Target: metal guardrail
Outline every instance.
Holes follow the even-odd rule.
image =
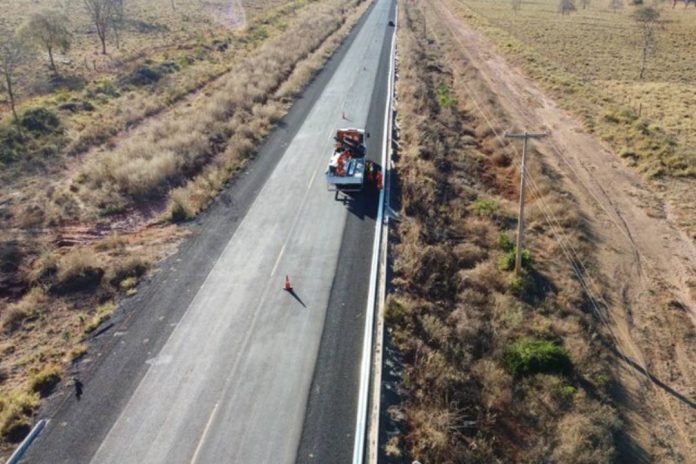
[[[31,444],[38,436],[43,430],[48,423],[48,419],[43,419],[37,422],[37,423],[30,432],[16,449],[10,457],[6,463],[7,464],[17,464],[22,458],[24,454],[27,450]]]

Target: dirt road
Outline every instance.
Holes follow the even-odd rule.
[[[463,63],[476,69],[484,85],[496,95],[514,129],[547,130],[551,133],[538,147],[544,163],[563,176],[565,187],[576,199],[584,217],[588,218],[596,247],[596,267],[589,272],[587,278],[599,310],[606,315],[607,326],[616,342],[616,372],[621,384],[617,399],[625,420],[627,436],[621,445],[633,462],[696,462],[696,330],[696,247],[673,222],[658,194],[604,145],[585,131],[577,121],[549,98],[517,68],[501,57],[493,44],[461,19],[461,8],[446,0],[436,0],[431,11],[434,21],[446,26],[465,58]]]

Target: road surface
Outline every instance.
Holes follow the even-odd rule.
[[[84,397],[80,403],[67,397],[45,413],[54,419],[28,455],[27,462],[158,463],[236,463],[347,462],[351,460],[360,350],[374,227],[375,199],[364,196],[343,205],[327,192],[323,174],[333,143],[331,137],[337,126],[367,127],[372,136],[367,140],[377,160],[381,149],[389,46],[393,29],[387,26],[394,13],[393,0],[377,0],[360,25],[261,150],[257,162],[201,220],[196,234],[177,256],[167,261],[159,275],[124,310],[113,329],[100,336],[103,359],[87,362]],[[286,273],[295,287],[294,295],[281,289]]]

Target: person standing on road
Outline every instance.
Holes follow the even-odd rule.
[[[80,401],[83,391],[83,385],[82,383],[77,376],[73,376],[73,383],[75,391],[75,395],[77,400]]]

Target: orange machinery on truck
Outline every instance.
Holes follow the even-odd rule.
[[[374,184],[381,188],[381,175],[376,168],[375,164],[366,159],[367,148],[365,139],[370,136],[363,129],[351,128],[337,130],[334,139],[336,143],[334,148],[325,174],[329,191],[335,191],[337,197],[339,192],[358,192],[363,190],[367,184]]]

